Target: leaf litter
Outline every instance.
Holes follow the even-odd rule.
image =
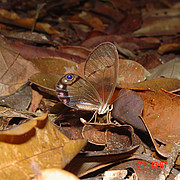
[[[41,3],[33,2],[25,3],[5,2],[1,3],[0,18],[1,35],[0,40],[0,59],[1,63],[0,74],[0,86],[1,90],[0,105],[0,136],[2,161],[0,171],[2,179],[12,179],[29,179],[37,175],[36,170],[43,173],[43,169],[47,169],[48,174],[57,170],[48,171],[49,168],[63,168],[84,179],[95,178],[107,179],[113,176],[126,178],[145,179],[159,179],[163,176],[172,179],[178,176],[179,165],[178,144],[180,139],[179,134],[179,91],[180,87],[179,78],[179,8],[177,1],[155,1],[151,2],[125,0],[121,2],[111,0],[107,2],[103,1],[94,2],[93,0],[82,2],[77,0],[70,2],[61,2],[53,1]],[[91,119],[92,111],[79,111],[67,107],[57,99],[55,88],[58,81],[66,73],[75,73],[83,77],[84,63],[92,49],[100,43],[109,41],[115,44],[119,53],[119,73],[115,92],[111,100],[114,106],[112,124],[104,123],[104,117],[99,117],[99,123],[84,123],[81,119]],[[34,33],[28,31],[34,27]],[[167,168],[162,168],[167,163]],[[33,162],[36,169],[32,168]],[[154,168],[156,164],[158,168]]]

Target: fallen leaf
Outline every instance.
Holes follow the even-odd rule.
[[[139,82],[144,81],[149,74],[150,76],[150,74],[143,66],[136,62],[131,60],[121,60],[120,58],[119,63],[119,72],[118,76],[117,83],[116,87],[120,88],[124,88],[129,86],[131,84]]]
[[[180,88],[180,80],[171,78],[157,78],[155,79],[151,79],[147,80],[137,83],[132,84],[127,88],[134,89],[145,89],[147,88],[151,90],[157,90],[164,89],[168,91],[173,91],[179,88]]]
[[[84,47],[80,46],[59,46],[58,49],[59,50],[62,52],[63,52],[74,55],[81,57],[86,59],[91,51],[88,49]]]
[[[119,34],[119,35],[131,33],[139,28],[140,28],[142,22],[142,18],[140,14],[129,14],[122,20],[124,21],[119,22],[116,24],[111,25],[112,27],[113,28],[108,27],[108,30],[105,31],[109,34]]]
[[[144,68],[148,70],[156,67],[161,64],[163,63],[160,61],[160,59],[157,54],[153,53],[148,54],[150,53],[146,54],[145,54],[140,57],[141,58],[136,61],[136,62],[140,63]]]
[[[156,38],[149,37],[143,38],[133,38],[130,36],[124,36],[116,35],[112,34],[114,35],[101,35],[91,36],[86,39],[86,40],[81,43],[81,46],[83,46],[88,48],[92,48],[103,42],[107,42],[108,41],[113,43],[115,42],[119,44],[125,42],[127,45],[126,47],[123,47],[128,49],[128,45],[127,43],[133,43],[137,45],[139,47],[136,49],[145,49],[158,48],[160,44],[160,41]],[[130,48],[129,50],[131,50]]]
[[[46,48],[34,46],[25,44],[21,42],[15,41],[7,41],[8,44],[23,57],[27,59],[30,59],[38,57],[58,57],[62,58],[79,63],[84,62],[85,60],[84,58],[77,56],[65,53],[60,51],[48,49]]]
[[[5,96],[1,96],[0,99],[0,105],[3,106],[9,107],[12,108],[19,110],[27,110],[31,102],[32,94],[32,90],[30,86],[26,84],[25,85],[21,87],[14,93],[10,95]],[[22,100],[23,98],[23,102]]]
[[[34,22],[34,18],[21,18],[18,14],[4,9],[0,9],[0,22],[6,23],[18,26],[23,27],[30,29],[32,29]],[[59,34],[60,36],[60,32],[59,32],[55,29],[49,24],[47,23],[43,23],[37,22],[35,28],[35,30],[48,33],[49,34]]]
[[[122,47],[118,44],[115,42],[113,43],[116,45],[117,49],[118,50],[120,54],[122,54],[129,58],[134,58],[135,60],[136,56],[136,55],[128,49]]]
[[[173,43],[169,44],[165,44],[161,46],[158,48],[158,52],[159,54],[163,54],[167,52],[178,51],[180,51],[180,44],[178,43]]]
[[[29,81],[38,86],[38,89],[41,91],[48,93],[48,94],[56,96],[56,85],[59,80],[62,76],[63,75],[55,74],[48,74],[38,73],[34,75],[29,78]]]
[[[25,111],[26,112],[20,111],[19,111],[6,107],[0,106],[0,117],[12,117],[10,118],[14,117],[27,118],[31,117],[29,115],[32,113],[27,114],[29,113]]]
[[[118,121],[126,123],[131,125],[135,128],[145,133],[147,131],[145,126],[139,116],[142,112],[143,108],[143,101],[140,95],[137,93],[133,91],[125,89],[120,90],[117,100],[113,103],[113,105],[112,116]]]
[[[28,110],[32,112],[36,112],[37,108],[38,108],[43,96],[38,92],[32,89],[32,98],[30,106]]]
[[[4,40],[1,35],[0,40],[0,62],[1,66],[0,71],[0,82],[1,96],[6,95],[8,95],[12,93],[18,89],[18,87],[26,83],[29,77],[34,74],[39,72],[38,70],[31,62],[24,59],[10,48],[9,46]]]
[[[122,153],[111,155],[98,155],[98,153],[96,157],[96,155],[90,156],[87,154],[80,154],[73,159],[70,164],[67,165],[65,169],[73,173],[79,177],[82,177],[88,174],[96,172],[97,170],[101,170],[102,168],[106,168],[109,166],[114,164],[115,163],[121,162],[121,159],[123,159],[123,162],[126,158],[128,159],[133,154],[137,147],[135,149],[133,148],[129,150],[126,151],[126,153]],[[97,152],[93,152],[93,154],[95,153]]]
[[[144,104],[143,113],[143,118],[147,127],[152,135],[153,138],[157,139],[166,143],[174,142],[178,142],[180,138],[180,120],[179,116],[180,108],[180,96],[170,93],[164,90],[154,91],[146,90],[148,91],[144,91],[138,92],[141,96],[143,100]]]
[[[12,38],[27,42],[32,43],[47,44],[51,44],[50,40],[48,38],[45,34],[34,32],[28,31],[24,32],[20,32],[10,31],[12,32],[3,33],[3,34],[5,37]]]
[[[70,61],[64,58],[56,57],[37,57],[29,60],[39,69],[41,73],[48,74],[60,74],[76,72],[78,68],[78,64],[72,61]]]
[[[127,125],[122,125],[106,124],[98,123],[96,124],[88,124],[83,127],[82,133],[84,138],[88,139],[88,142],[98,145],[106,145],[105,150],[106,153],[111,154],[115,154],[125,152],[134,147],[138,146],[140,143],[140,141],[138,141],[136,135],[135,135],[132,127]]]
[[[180,70],[179,72],[180,66],[180,58],[177,57],[168,62],[164,64],[157,66],[157,67],[150,70],[148,71],[152,74],[148,77],[146,78],[150,79],[154,79],[160,77],[172,78],[176,79],[180,79]]]
[[[168,9],[161,9],[160,11],[156,10],[153,12],[147,12],[149,13],[144,12],[143,15],[143,21],[142,27],[133,33],[134,34],[137,36],[141,36],[143,35],[148,36],[157,35],[155,36],[173,34],[178,33],[180,29],[179,20],[179,11],[175,9],[170,10]]]
[[[40,169],[59,167],[60,168],[64,168],[80,150],[84,146],[86,145],[86,140],[82,139],[76,140],[70,140],[56,129],[56,128],[47,118],[47,114],[33,119],[19,126],[8,131],[4,131],[0,132],[0,136],[1,154],[4,160],[0,163],[0,174],[3,179],[12,179],[12,172],[14,179],[26,179],[34,176],[35,172],[31,169],[30,164],[32,162],[36,162]]]
[[[97,17],[97,13],[98,14],[100,18],[104,20],[103,22],[108,22],[109,19],[115,21],[115,22],[119,22],[122,21],[123,17],[124,19],[124,14],[117,8],[115,7],[117,6],[113,6],[100,1],[98,1],[94,4],[93,5],[92,7],[91,5],[91,11],[94,12]],[[111,24],[111,21],[110,22]]]

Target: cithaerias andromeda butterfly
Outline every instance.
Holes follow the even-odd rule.
[[[63,103],[72,108],[80,110],[88,110],[95,111],[96,114],[108,114],[112,110],[113,106],[109,104],[109,102],[114,92],[116,84],[118,73],[118,53],[115,45],[109,42],[105,42],[97,46],[90,54],[87,59],[85,63],[84,72],[84,78],[76,74],[72,73],[65,74],[58,82],[56,88],[56,92],[58,97]]]

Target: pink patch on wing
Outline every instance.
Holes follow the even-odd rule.
[[[66,98],[65,100],[64,98],[63,103],[67,103],[68,102]]]
[[[64,93],[62,92],[60,92],[59,95],[60,97],[64,97]]]

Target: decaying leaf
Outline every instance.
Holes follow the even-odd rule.
[[[86,145],[86,140],[82,139],[76,140],[70,140],[56,129],[56,128],[48,119],[46,113],[44,116],[38,117],[27,122],[19,126],[8,131],[1,131],[0,134],[1,157],[3,158],[0,165],[0,174],[2,179],[12,179],[12,172],[14,179],[27,179],[34,176],[35,172],[31,169],[30,164],[32,161],[37,163],[40,169],[51,168],[55,167],[64,168],[80,150],[84,146]]]
[[[119,71],[117,83],[117,87],[120,88],[124,88],[133,83],[135,83],[140,82],[145,80],[147,76],[151,75],[150,74],[143,66],[136,62],[131,60],[119,60]]]
[[[31,112],[36,112],[36,111],[39,106],[43,96],[38,92],[32,89],[32,98],[30,106],[28,110]],[[45,110],[44,112],[46,112]]]
[[[0,9],[0,21],[3,22],[10,24],[16,25],[17,26],[24,27],[30,29],[32,28],[34,22],[34,18],[22,18],[17,14],[4,9]],[[60,36],[60,33],[49,24],[47,23],[39,23],[39,21],[36,25],[35,29],[39,31],[48,33],[49,34],[59,34]]]
[[[143,91],[139,92],[142,98],[144,103],[143,114],[143,118],[145,122],[147,127],[151,133],[153,137],[154,138],[158,139],[160,141],[167,143],[174,142],[178,142],[180,138],[180,118],[179,114],[180,110],[180,96],[170,93],[164,90],[154,91],[146,90],[148,91]]]
[[[162,64],[161,60],[156,53],[147,53],[149,54],[144,54],[140,57],[141,58],[136,61],[141,64],[144,68],[148,70],[156,67],[161,64]]]
[[[34,44],[34,42],[42,44],[47,43],[48,45],[48,43],[50,44],[51,43],[47,36],[45,34],[34,32],[29,31],[23,32],[11,32],[13,31],[6,33],[3,34],[7,37],[9,37],[14,38],[19,40],[23,40],[27,42],[27,41],[29,42],[33,42]]]
[[[24,59],[11,49],[6,43],[2,37],[0,37],[0,65],[1,63],[0,72],[0,84],[1,96],[6,95],[8,95],[14,92],[18,89],[18,87],[26,83],[29,77],[34,74],[39,72],[38,70],[31,62]]]
[[[175,58],[172,60],[164,64],[160,65],[153,69],[149,70],[151,74],[148,78],[149,79],[154,79],[158,77],[164,77],[169,78],[180,79],[180,70],[179,72],[180,66],[180,58],[176,57],[178,58]]]
[[[143,89],[149,88],[151,90],[160,90],[161,88],[166,90],[169,91],[173,91],[179,88],[180,88],[180,80],[171,78],[158,78],[154,79],[151,79],[137,83],[132,84],[127,88],[134,89],[138,89],[145,88]]]
[[[59,46],[58,49],[59,50],[62,52],[63,52],[74,55],[81,57],[86,59],[91,51],[87,48],[80,46]]]
[[[32,91],[31,87],[27,84],[21,87],[14,93],[10,95],[5,96],[1,96],[0,99],[0,105],[3,106],[4,106],[16,109],[17,110],[27,110],[31,102],[32,95]],[[23,102],[22,100],[23,98]]]
[[[16,41],[7,41],[6,39],[6,41],[11,47],[13,49],[17,52],[23,57],[26,59],[30,59],[40,57],[50,57],[50,58],[54,57],[58,57],[66,59],[70,61],[73,61],[79,63],[86,61],[84,60],[86,59],[79,56],[74,55],[59,51],[45,48],[36,46],[28,45],[24,43]]]
[[[172,43],[170,44],[165,44],[159,47],[158,52],[161,54],[163,54],[167,52],[178,51],[180,50],[180,44],[178,43]]]
[[[84,138],[88,139],[88,141],[94,144],[98,145],[102,145],[106,146],[104,151],[108,154],[114,154],[119,153],[126,152],[131,149],[136,148],[140,143],[139,139],[135,135],[132,127],[127,125],[119,125],[111,124],[99,123],[95,124],[91,123],[93,124],[88,124],[83,127],[82,133]],[[93,154],[95,155],[99,154],[103,154],[103,152],[97,152]]]
[[[78,66],[78,64],[76,63],[63,58],[55,57],[39,57],[31,59],[31,62],[39,69],[41,73],[52,74],[63,74],[67,72],[75,72],[77,70]]]
[[[139,94],[133,91],[125,89],[122,89],[119,93],[119,95],[117,99],[113,104],[114,107],[112,111],[112,116],[117,120],[121,122],[124,122],[131,125],[135,128],[141,131],[146,133],[146,128],[139,116],[142,112],[143,108],[143,101]]]
[[[135,35],[138,36],[146,35],[147,36],[160,35],[164,35],[171,34],[171,35],[179,32],[180,30],[180,24],[178,22],[180,21],[180,17],[178,16],[170,17],[166,16],[168,17],[150,17],[145,19],[143,24],[141,28],[134,32]]]
[[[35,74],[29,78],[29,81],[38,86],[41,91],[42,89],[42,91],[50,94],[56,96],[56,92],[55,91],[56,85],[59,80],[62,76],[63,75],[55,74],[48,74],[39,73]]]

